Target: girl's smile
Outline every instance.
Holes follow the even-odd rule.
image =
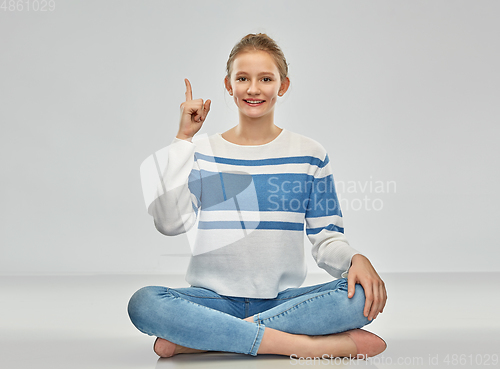
[[[247,100],[243,100],[250,106],[258,106],[264,103],[266,101],[264,100],[259,100],[245,99]]]

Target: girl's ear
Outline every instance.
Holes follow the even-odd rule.
[[[289,87],[290,83],[290,81],[288,77],[286,77],[286,78],[281,84],[278,94],[279,96],[283,96],[285,94]]]
[[[232,87],[230,83],[229,78],[226,76],[224,79],[224,83],[227,91],[228,91],[231,96],[232,96]]]

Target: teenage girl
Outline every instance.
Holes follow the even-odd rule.
[[[203,251],[192,255],[186,279],[192,285],[186,288],[144,287],[133,295],[127,308],[133,324],[142,332],[157,337],[153,349],[161,358],[183,353],[222,351],[249,354],[275,354],[293,357],[348,357],[365,358],[385,351],[386,344],[381,338],[360,328],[374,320],[384,309],[387,297],[384,283],[367,258],[350,247],[343,233],[342,215],[338,207],[331,213],[324,213],[324,205],[332,202],[338,204],[327,153],[316,141],[276,126],[274,122],[274,111],[277,100],[286,93],[290,83],[286,59],[277,44],[265,34],[248,34],[234,47],[229,57],[224,84],[239,110],[239,124],[221,134],[217,134],[193,143],[192,138],[200,130],[210,110],[211,100],[193,99],[191,83],[186,79],[185,101],[181,105],[181,116],[178,134],[174,140],[163,176],[166,182],[181,183],[178,187],[156,199],[151,211],[157,230],[167,235],[184,234],[199,217],[197,244]],[[307,287],[300,287],[306,275],[303,247],[304,219],[307,227],[307,234],[313,245],[313,256],[319,265],[337,279],[329,282]],[[299,179],[313,185],[330,184],[331,192],[290,188]],[[251,173],[251,182],[247,182],[228,200],[231,185],[240,183],[242,172]],[[278,191],[284,202],[272,201],[271,195]],[[249,209],[249,203],[258,204],[258,208]],[[259,222],[245,221],[256,216]],[[302,201],[304,207],[291,208]],[[207,155],[209,146],[213,156]]]

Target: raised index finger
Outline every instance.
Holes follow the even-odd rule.
[[[185,81],[186,87],[186,91],[185,93],[186,97],[186,101],[188,101],[192,100],[192,90],[191,85],[188,79],[186,77]]]

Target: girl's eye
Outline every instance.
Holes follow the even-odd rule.
[[[271,78],[267,77],[265,77],[264,76],[263,81],[268,82],[272,81],[271,80]]]
[[[245,81],[246,79],[246,77],[241,77],[237,78],[237,81]]]

